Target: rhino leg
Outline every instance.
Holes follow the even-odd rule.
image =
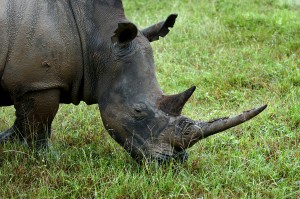
[[[17,138],[29,145],[32,148],[38,149],[47,147],[48,139],[51,134],[51,124],[58,109],[59,105],[60,92],[57,88],[52,90],[48,90],[33,92],[27,94],[15,101],[16,119],[14,125],[9,129],[0,135],[0,142],[6,140],[14,140]]]

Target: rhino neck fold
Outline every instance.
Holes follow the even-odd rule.
[[[96,0],[92,1],[86,1],[82,0],[74,1],[68,0],[73,13],[73,15],[77,25],[78,32],[81,42],[83,66],[83,71],[81,95],[81,99],[88,104],[93,104],[98,103],[99,96],[102,91],[98,84],[99,80],[101,80],[103,86],[109,86],[108,83],[107,76],[105,72],[110,65],[108,60],[111,60],[111,49],[110,51],[111,37],[115,29],[120,21],[126,21],[121,1],[117,0],[109,1],[100,1]]]

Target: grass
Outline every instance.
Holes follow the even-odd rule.
[[[169,1],[165,0],[139,1],[123,0],[127,17],[141,28],[162,20],[171,13],[178,13],[179,17],[175,26],[167,37],[152,44],[157,67],[157,75],[162,88],[168,94],[180,92],[193,85],[197,85],[197,90],[183,111],[185,115],[195,119],[206,120],[218,117],[237,114],[244,110],[267,103],[269,106],[267,110],[251,121],[222,133],[203,140],[190,149],[190,157],[187,163],[180,165],[170,165],[159,168],[147,165],[138,166],[125,151],[112,140],[103,128],[97,105],[87,106],[82,102],[79,106],[62,105],[53,125],[52,152],[46,154],[46,158],[37,159],[28,149],[19,145],[11,144],[0,147],[1,162],[0,173],[0,198],[197,198],[300,198],[300,36],[300,4],[298,0],[251,0],[247,1],[237,0],[177,0]],[[3,130],[12,125],[14,118],[14,108],[0,108],[0,129]]]

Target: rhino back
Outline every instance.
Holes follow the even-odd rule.
[[[68,102],[78,103],[80,99],[80,86],[83,72],[82,65],[83,60],[81,43],[76,23],[68,1],[64,0],[4,0],[0,2],[0,39],[1,43],[0,50],[0,64],[1,86],[0,92],[6,91],[13,98],[21,96],[28,92],[57,88],[62,91],[62,102]]]

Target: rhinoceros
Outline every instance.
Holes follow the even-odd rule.
[[[14,105],[16,118],[12,127],[0,134],[0,143],[18,140],[28,144],[30,148],[41,149],[47,147],[51,132],[51,124],[57,112],[60,103],[72,103],[76,105],[83,101],[88,105],[93,104],[98,104],[104,126],[113,139],[117,142],[137,161],[148,159],[163,161],[173,159],[186,160],[186,149],[194,145],[197,141],[240,124],[252,118],[260,113],[265,109],[266,105],[247,111],[235,117],[215,119],[208,122],[196,121],[181,115],[183,107],[195,90],[194,86],[181,93],[173,95],[166,95],[161,89],[156,78],[153,54],[150,43],[166,36],[175,23],[177,15],[173,14],[163,21],[143,29],[139,29],[125,17],[122,0],[0,0],[0,75],[1,79],[0,96],[0,106],[7,106]]]

